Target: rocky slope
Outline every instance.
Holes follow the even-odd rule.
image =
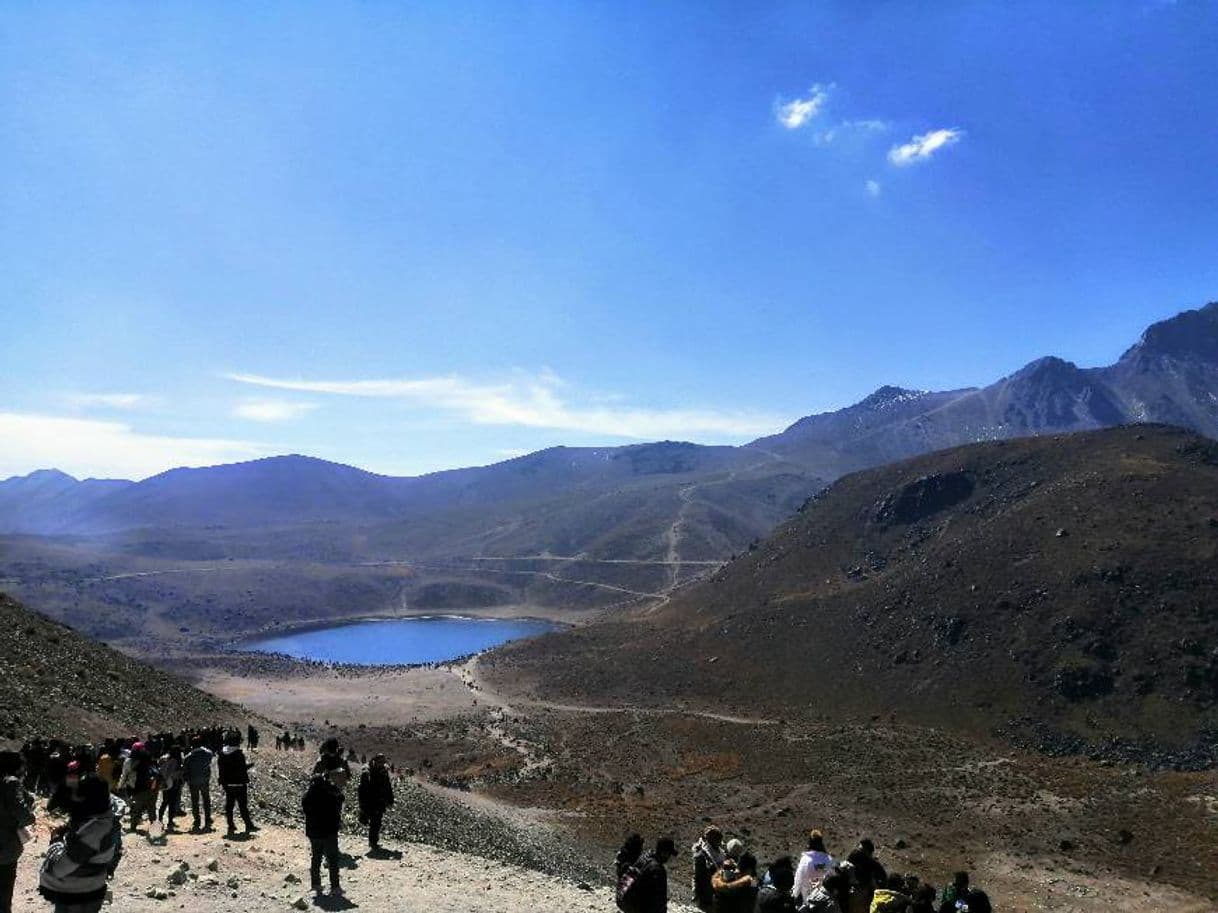
[[[659,609],[617,624],[598,625],[508,647],[487,659],[493,674],[534,682],[537,694],[649,702],[723,702],[770,712],[856,719],[883,712],[945,728],[994,731],[1053,750],[1085,750],[1185,767],[1213,764],[1218,716],[1218,444],[1176,429],[1146,426],[970,446],[843,478],[753,550]]]
[[[213,723],[234,725],[250,717],[246,710],[206,694],[178,678],[91,641],[72,630],[31,611],[0,592],[0,739],[17,740],[37,736],[90,740],[100,736]]]

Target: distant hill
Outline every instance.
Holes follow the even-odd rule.
[[[500,680],[524,681],[554,701],[575,694],[585,701],[724,702],[775,714],[857,718],[882,713],[932,725],[994,731],[1054,749],[1085,746],[1188,765],[1216,761],[1212,736],[1218,724],[1218,442],[1158,425],[973,445],[846,476],[755,548],[660,608],[623,622],[596,625],[505,648],[485,663]]]
[[[667,441],[605,448],[556,447],[492,465],[400,479],[298,455],[196,469],[176,469],[139,482],[84,480],[47,470],[0,482],[0,533],[56,537],[75,553],[33,554],[28,542],[10,550],[0,541],[0,568],[49,611],[79,616],[91,600],[73,580],[108,576],[94,565],[100,550],[163,561],[235,559],[340,563],[410,561],[460,570],[462,587],[475,578],[503,588],[504,598],[525,604],[591,607],[667,591],[767,534],[811,495],[844,474],[974,442],[1096,429],[1130,423],[1165,422],[1218,438],[1218,309],[1218,302],[1153,325],[1115,364],[1085,369],[1058,358],[1045,357],[988,386],[933,393],[886,386],[848,408],[802,418],[780,433],[736,448]],[[190,601],[188,625],[223,594],[200,587],[175,597],[133,592],[134,583],[115,583],[104,599],[117,608],[139,602],[171,619]],[[487,558],[581,561],[583,566],[496,565]],[[358,610],[385,612],[392,607],[377,590]],[[49,578],[57,581],[54,594],[29,587]],[[569,577],[590,583],[581,590],[562,582]]]
[[[182,680],[86,638],[71,629],[41,616],[0,592],[0,739],[15,740],[35,736],[90,740],[102,735],[119,735],[162,728],[175,729],[191,725],[236,724],[249,718],[249,712],[194,688]]]

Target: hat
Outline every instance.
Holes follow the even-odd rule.
[[[146,747],[143,742],[137,741],[131,747],[131,751],[138,751],[142,750]]]
[[[745,848],[743,842],[736,838],[728,840],[725,849],[726,855],[734,859],[739,859]]]
[[[67,771],[69,775],[75,774],[79,774],[81,767],[80,761],[72,761],[67,766]]]

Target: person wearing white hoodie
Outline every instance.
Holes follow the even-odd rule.
[[[827,875],[832,872],[836,864],[834,858],[826,851],[822,831],[812,830],[809,835],[808,848],[801,856],[796,871],[792,894],[798,903],[807,899]]]

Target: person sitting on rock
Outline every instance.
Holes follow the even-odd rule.
[[[54,904],[54,913],[99,913],[107,891],[107,879],[116,850],[116,836],[121,830],[116,824],[108,784],[95,774],[82,777],[79,791],[78,822],[58,829],[53,835],[39,874],[39,893]]]
[[[759,886],[757,875],[757,861],[752,853],[744,852],[734,864],[725,863],[724,867],[717,871],[712,878],[712,887],[714,894],[714,913],[754,913]]]
[[[813,888],[823,880],[834,868],[836,864],[832,856],[827,853],[822,832],[814,829],[809,833],[808,848],[801,856],[795,874],[792,894],[796,900],[801,902],[811,894]]]
[[[358,789],[361,822],[367,824],[370,851],[380,850],[380,835],[383,818],[386,810],[395,803],[394,791],[386,764],[386,755],[377,753],[361,776]]]
[[[328,868],[331,895],[339,896],[343,893],[340,884],[338,834],[341,827],[344,795],[337,782],[343,775],[341,768],[331,768],[328,772],[313,775],[308,788],[302,799],[306,833],[311,849],[310,870],[311,888],[315,894],[322,894],[321,873],[321,863],[324,856]]]
[[[700,910],[710,912],[713,908],[713,890],[711,882],[714,875],[722,866],[726,858],[723,846],[723,833],[718,827],[710,826],[705,830],[701,839],[691,847],[692,861],[692,890],[694,903]]]

